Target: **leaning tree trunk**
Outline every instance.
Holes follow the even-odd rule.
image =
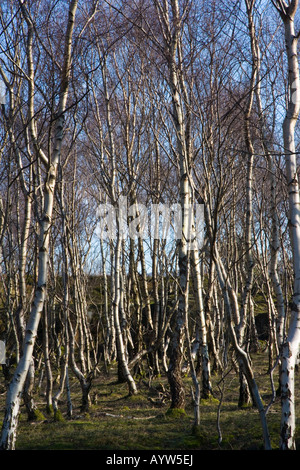
[[[65,41],[64,62],[60,92],[60,99],[55,131],[55,144],[51,162],[47,160],[47,172],[43,191],[44,195],[43,212],[40,222],[39,247],[38,272],[37,286],[32,307],[26,328],[23,351],[23,354],[18,364],[8,390],[0,444],[0,449],[5,450],[15,450],[15,445],[21,399],[27,374],[32,360],[34,347],[39,323],[44,305],[46,296],[48,273],[49,245],[54,198],[58,163],[60,158],[64,124],[64,114],[66,107],[71,60],[72,38],[75,15],[77,7],[77,0],[72,0],[70,3],[67,29]],[[28,49],[30,74],[29,72],[30,85],[33,86],[33,78],[31,74],[31,70],[33,66],[32,57],[33,24],[24,4],[21,8],[28,25]],[[43,154],[43,162],[47,157]]]
[[[79,368],[76,363],[75,356],[75,337],[72,324],[69,317],[68,317],[67,321],[68,325],[68,330],[66,339],[68,340],[69,346],[69,358],[71,367],[74,374],[80,383],[82,395],[81,398],[81,412],[88,412],[90,404],[90,391],[95,371],[91,371],[89,374],[85,375]],[[68,364],[66,360],[65,367],[63,373],[66,380],[68,379]]]
[[[30,313],[25,335],[23,354],[19,362],[8,390],[6,405],[5,415],[3,423],[0,449],[13,450],[15,446],[16,433],[21,399],[27,373],[31,363],[38,326],[45,300],[47,281],[47,274],[49,239],[49,230],[52,213],[56,175],[56,167],[52,164],[47,179],[44,190],[45,196],[44,216],[41,221],[39,248],[39,268],[38,281],[32,309]]]

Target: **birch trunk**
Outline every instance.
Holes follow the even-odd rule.
[[[270,205],[271,223],[270,257],[270,265],[269,274],[276,297],[277,305],[276,331],[277,335],[277,348],[282,344],[284,332],[285,306],[284,297],[278,271],[278,255],[280,247],[279,230],[279,219],[277,211],[276,194],[277,179],[276,170],[273,159],[273,150],[267,137],[267,130],[266,121],[263,109],[261,94],[261,77],[260,73],[261,63],[261,57],[260,46],[254,30],[250,28],[250,33],[252,37],[253,46],[252,47],[256,56],[257,70],[257,83],[255,89],[255,93],[258,110],[262,146],[267,159],[268,174],[270,179],[271,193]]]
[[[110,339],[112,334],[111,323],[109,315],[108,298],[108,286],[106,268],[106,258],[104,254],[103,243],[102,239],[100,239],[100,246],[102,261],[103,282],[103,286],[104,308],[104,314],[106,329],[104,336],[104,348],[103,357],[106,371],[108,370],[107,367],[110,362],[111,362],[111,358],[109,353],[109,349]]]
[[[134,337],[135,349],[137,353],[142,350],[143,346],[142,321],[142,310],[141,297],[139,292],[139,288],[137,280],[137,268],[135,259],[134,255],[135,249],[135,243],[134,239],[130,238],[129,259],[129,271],[130,291],[132,298],[132,308],[135,312],[133,316],[134,326]]]
[[[26,272],[27,248],[30,227],[31,217],[31,212],[32,202],[30,194],[26,194],[24,228],[23,228],[21,248],[20,261],[19,267],[20,287],[20,305],[18,311],[17,320],[17,324],[19,336],[20,344],[22,344],[24,339],[25,328],[24,315],[25,314],[27,305],[26,282],[25,276]]]
[[[159,335],[159,329],[161,322],[161,308],[159,296],[159,277],[158,272],[160,244],[159,239],[154,238],[153,243],[152,268],[153,284],[154,307],[153,320],[153,325],[155,337],[155,340],[157,340]],[[154,177],[156,181],[156,187],[157,195],[154,199],[154,203],[159,203],[159,196],[161,192],[161,164],[160,151],[157,139],[155,141],[155,162],[153,162],[154,168]],[[160,372],[158,351],[155,351],[154,356],[154,374],[159,376]]]
[[[159,335],[160,313],[159,290],[158,267],[159,245],[159,240],[155,239],[153,242],[153,251],[152,266],[153,286],[154,306],[153,323],[154,335],[156,341]],[[153,360],[154,372],[155,376],[160,374],[158,351],[155,351],[153,355]]]

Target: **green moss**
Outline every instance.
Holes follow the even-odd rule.
[[[45,421],[45,419],[46,419],[44,415],[39,409],[35,409],[33,413],[33,420],[36,421]]]
[[[178,408],[169,408],[166,413],[166,416],[172,418],[181,418],[183,416],[187,416],[186,411],[184,409]]]
[[[215,405],[219,403],[219,401],[216,397],[215,399],[211,394],[209,397],[210,398],[202,399],[200,401],[201,405],[205,406],[206,405]]]
[[[135,374],[134,379],[137,381],[144,379],[147,377],[146,371],[144,369],[140,369],[138,373]]]
[[[197,449],[199,447],[199,443],[198,439],[193,436],[189,437],[184,439],[184,448],[187,449]]]
[[[59,422],[63,422],[64,420],[64,418],[60,410],[56,410],[54,413],[54,421]]]
[[[129,395],[126,398],[126,399],[131,402],[147,402],[147,397],[144,396],[144,395],[137,393],[139,394]]]
[[[47,414],[52,416],[54,413],[52,404],[48,405],[46,407],[46,412]]]
[[[192,428],[192,435],[196,437],[199,437],[200,431],[201,427],[200,429],[200,425],[198,425],[194,424]]]
[[[220,443],[220,447],[224,449],[227,448],[232,449],[232,444],[235,440],[235,436],[232,434],[229,434],[222,436],[222,442]]]
[[[186,436],[183,441],[184,445],[184,448],[191,449],[214,449],[218,448],[217,436],[211,433],[204,430],[203,426],[197,425],[193,425],[191,435]]]
[[[239,409],[244,410],[248,409],[253,407],[252,403],[244,403],[243,405],[239,406]]]

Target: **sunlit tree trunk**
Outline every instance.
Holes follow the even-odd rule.
[[[86,413],[89,409],[90,403],[90,389],[92,384],[92,380],[94,376],[93,372],[85,376],[85,375],[76,364],[75,351],[75,339],[74,330],[69,317],[68,320],[68,333],[67,338],[69,342],[69,347],[70,365],[72,369],[74,374],[79,381],[81,386],[82,395],[81,402],[81,411]],[[66,367],[64,367],[63,371],[64,377],[64,381],[67,377],[68,369],[68,364],[66,363]]]

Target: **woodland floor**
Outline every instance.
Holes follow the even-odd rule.
[[[234,370],[228,370],[224,381],[217,385],[220,380],[218,374],[212,377],[215,398],[200,402],[201,425],[197,433],[193,432],[193,411],[191,390],[192,382],[189,376],[184,378],[186,389],[186,413],[179,416],[170,416],[168,412],[170,401],[166,400],[163,405],[154,403],[159,397],[159,391],[168,389],[167,379],[163,377],[154,378],[149,385],[148,377],[137,378],[139,395],[129,397],[127,386],[116,382],[116,369],[114,364],[107,375],[103,373],[94,380],[91,392],[92,403],[89,413],[84,414],[80,413],[80,386],[75,378],[70,379],[73,408],[73,417],[69,420],[66,415],[66,396],[62,394],[60,407],[63,417],[62,421],[55,421],[52,415],[46,415],[43,390],[34,397],[43,416],[40,421],[28,422],[24,408],[22,407],[16,449],[23,450],[129,450],[135,451],[144,450],[187,450],[263,450],[263,441],[259,415],[254,406],[238,409],[238,376]],[[255,375],[264,403],[268,404],[271,398],[270,378],[268,372],[268,352],[262,350],[252,356]],[[280,415],[280,399],[277,397],[268,414],[268,424],[273,450],[278,449],[279,443]],[[296,390],[297,398],[296,409],[298,418],[297,423],[299,430],[300,412],[300,370],[296,375]],[[220,428],[222,435],[222,443],[218,442],[217,416],[220,403],[220,390],[224,385],[223,397],[220,409]],[[5,392],[0,395],[0,416],[4,416]],[[296,449],[300,448],[300,434],[298,430]],[[0,385],[3,391],[3,376],[0,374]],[[279,383],[276,373],[274,377],[275,387]]]

